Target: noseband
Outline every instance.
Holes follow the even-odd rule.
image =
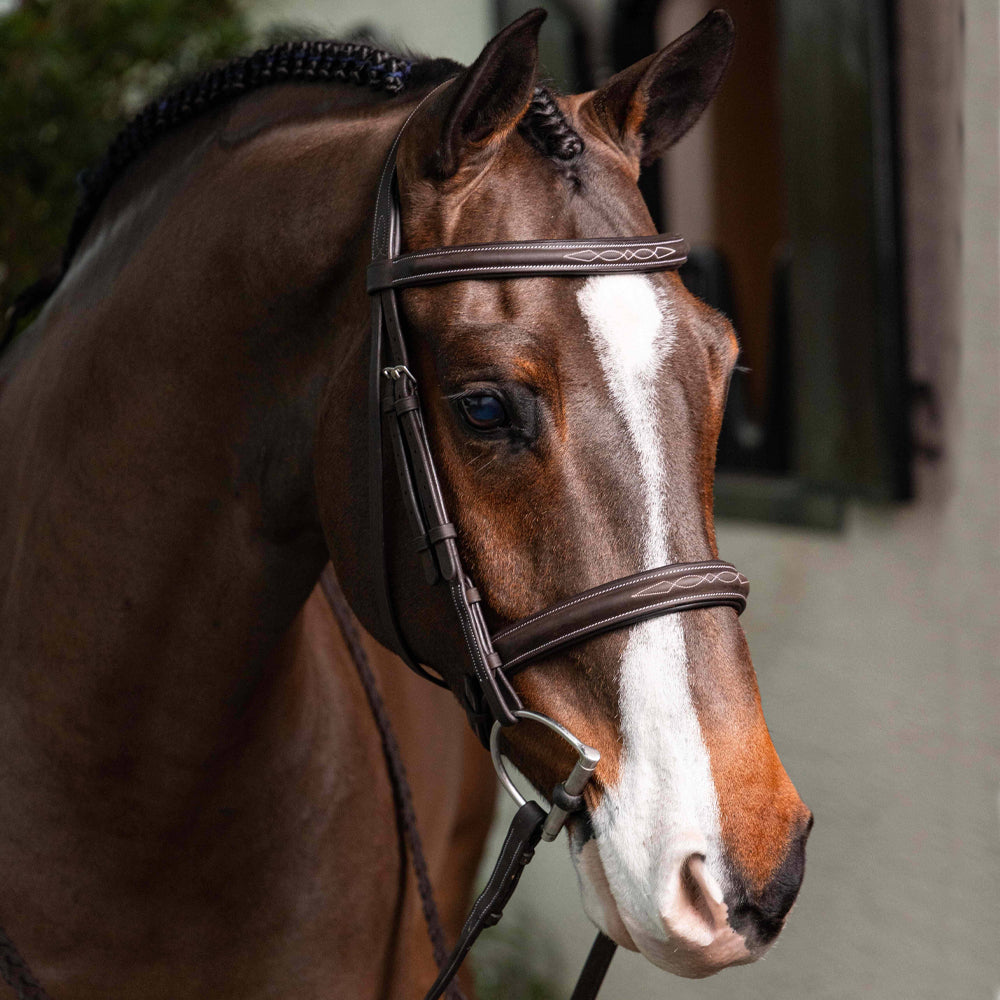
[[[729,563],[717,560],[670,564],[624,577],[574,595],[491,634],[481,610],[482,597],[461,561],[456,527],[448,515],[427,434],[416,381],[409,364],[396,289],[457,281],[648,272],[679,268],[687,259],[687,243],[680,235],[662,234],[650,237],[566,240],[543,240],[452,246],[401,254],[401,222],[396,177],[396,158],[401,136],[424,98],[403,124],[386,158],[377,193],[367,290],[371,300],[371,338],[369,392],[369,494],[375,586],[384,633],[411,670],[456,694],[480,740],[490,747],[500,780],[520,805],[505,843],[505,850],[427,999],[442,995],[481,928],[497,921],[539,839],[553,840],[572,811],[583,807],[582,793],[601,756],[554,721],[524,708],[511,683],[511,677],[529,664],[602,633],[657,616],[699,608],[727,606],[741,613],[747,604],[748,580]],[[466,663],[439,663],[440,679],[420,665],[402,633],[389,586],[384,515],[383,427],[394,455],[404,506],[427,583],[448,587],[468,655]],[[501,731],[522,721],[542,723],[562,736],[578,755],[572,774],[553,789],[549,813],[520,796],[503,767],[499,741]],[[572,1000],[594,997],[614,950],[614,944],[600,934]]]

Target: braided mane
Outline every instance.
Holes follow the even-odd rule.
[[[397,94],[408,85],[436,82],[463,68],[458,64],[445,59],[416,62],[367,45],[329,41],[283,42],[211,70],[148,104],[115,136],[101,162],[81,176],[82,196],[73,220],[62,261],[64,273],[109,190],[129,165],[167,133],[205,113],[256,89],[286,82],[318,82],[339,81]]]
[[[42,304],[58,287],[106,196],[122,173],[166,134],[205,113],[256,89],[285,82],[344,82],[397,94],[405,89],[440,82],[464,68],[450,59],[416,59],[391,53],[366,44],[331,41],[306,41],[279,43],[213,69],[148,103],[114,138],[101,161],[80,175],[81,197],[70,227],[58,272],[45,277],[20,293],[10,311],[0,347],[7,346],[20,319]],[[571,178],[573,165],[583,150],[583,141],[571,127],[547,87],[538,86],[518,127],[525,139]]]

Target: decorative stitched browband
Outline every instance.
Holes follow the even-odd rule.
[[[415,380],[410,370],[395,289],[411,286],[455,281],[550,276],[568,277],[675,269],[687,260],[687,244],[681,236],[668,234],[631,238],[526,241],[446,247],[400,254],[401,230],[398,198],[395,190],[396,152],[408,118],[386,158],[377,194],[370,268],[366,279],[372,307],[369,401],[370,457],[369,493],[377,594],[387,636],[394,637],[396,650],[416,673],[451,688],[463,704],[475,731],[485,745],[493,722],[512,726],[523,707],[508,678],[530,663],[592,637],[654,616],[697,608],[728,606],[741,613],[747,602],[748,580],[729,564],[714,559],[647,570],[567,598],[492,635],[481,612],[481,596],[461,564],[456,527],[448,516],[429,444]],[[447,584],[471,663],[438,665],[445,682],[426,671],[412,654],[398,624],[387,577],[384,526],[383,421],[395,458],[403,500],[428,582]]]
[[[603,274],[619,271],[649,271],[680,267],[687,259],[688,245],[682,236],[668,234],[654,236],[609,240],[533,241],[457,246],[403,254],[392,259],[373,261],[368,270],[367,289],[370,293],[382,289],[473,279]]]

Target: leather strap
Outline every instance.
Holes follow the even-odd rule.
[[[524,869],[532,859],[542,834],[542,829],[547,815],[536,802],[529,800],[520,807],[511,822],[500,853],[486,886],[476,901],[465,923],[455,946],[424,1000],[438,1000],[452,983],[469,951],[483,930],[498,923],[519,882]],[[617,947],[611,939],[599,931],[571,996],[571,1000],[594,1000],[600,989]]]
[[[384,493],[382,404],[383,384],[383,345],[391,326],[398,331],[395,300],[389,295],[371,295],[371,327],[368,382],[369,394],[369,463],[368,490],[370,537],[373,565],[371,575],[379,616],[393,649],[414,672],[438,686],[449,687],[448,683],[425,670],[414,655],[402,633],[390,591],[384,523]],[[436,91],[431,91],[410,113],[395,137],[383,167],[377,192],[372,235],[372,253],[375,258],[391,256],[399,251],[399,214],[385,209],[392,201],[396,149],[406,126],[420,107]],[[412,524],[416,518],[422,526],[420,504],[412,494],[412,475],[401,465],[405,458],[397,449],[397,442],[393,441],[400,481],[404,490],[404,502]],[[396,339],[394,354],[396,365],[406,366],[405,344],[400,333]],[[393,314],[394,324],[385,318],[385,308]]]
[[[681,235],[661,234],[653,237],[558,241],[541,240],[491,244],[460,245],[404,254],[392,259],[374,260],[368,269],[367,288],[370,293],[378,290],[469,279],[539,276],[584,276],[601,273],[649,271],[680,267],[687,259],[688,245]]]
[[[599,932],[589,953],[570,1000],[593,1000],[599,991],[617,948],[615,942],[605,935]]]
[[[425,1000],[438,1000],[456,974],[463,960],[482,931],[498,922],[518,883],[524,868],[532,860],[547,814],[536,802],[528,800],[518,809],[510,825],[499,856],[487,884],[473,906],[455,946],[431,988],[426,995]]]
[[[353,617],[329,563],[321,575],[320,582],[330,608],[337,621],[365,692],[381,741],[404,847],[404,864],[407,854],[416,875],[418,888],[439,974],[427,998],[446,997],[450,1000],[464,1000],[455,979],[463,961],[482,930],[498,922],[518,883],[522,871],[530,861],[551,817],[535,802],[524,802],[513,819],[491,876],[472,909],[454,949],[446,954],[444,936],[417,824],[410,786],[396,737]],[[608,963],[597,972],[594,955],[602,939],[614,949],[613,943],[600,934],[572,996],[577,1000],[594,1000]],[[561,806],[563,816],[583,807],[582,795],[569,795],[563,782],[552,790],[553,807]],[[25,993],[24,1000],[49,1000],[42,994],[29,996]],[[0,928],[0,944],[4,938]]]
[[[445,937],[418,826],[411,788],[397,738],[354,618],[329,562],[320,576],[321,586],[357,672],[379,734],[395,808],[397,825],[400,833],[402,862],[405,867],[408,857],[415,875],[424,917],[437,966],[442,968],[447,956]],[[447,1000],[465,1000],[464,995],[455,982],[448,987]]]
[[[503,661],[505,672],[510,675],[533,661],[607,631],[621,628],[650,617],[697,608],[728,605],[740,613],[745,609],[749,587],[748,579],[726,561],[710,560],[698,563],[674,564],[635,574],[592,589],[557,603],[496,633],[492,640]]]
[[[386,289],[372,293],[369,413],[369,496],[376,590],[385,631],[406,663],[420,675],[451,688],[466,709],[471,724],[485,746],[493,719],[512,726],[521,702],[500,670],[500,657],[494,650],[481,612],[479,594],[467,576],[459,556],[456,531],[449,518],[427,438],[415,380],[408,366],[408,358],[394,291]],[[404,505],[416,537],[415,543],[429,581],[447,584],[468,654],[468,664],[443,664],[444,682],[434,677],[417,662],[401,631],[392,601],[385,547],[383,488],[383,420],[394,451]],[[396,136],[385,162],[377,191],[372,240],[372,261],[396,259],[400,251],[401,227],[395,187],[395,162],[398,145],[407,123],[436,90],[417,104]]]

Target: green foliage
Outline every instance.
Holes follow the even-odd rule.
[[[248,49],[250,32],[237,0],[23,0],[12,12],[0,17],[0,319],[17,293],[57,262],[77,203],[76,174],[100,159],[113,135],[143,104],[179,76],[187,76],[216,61]]]

